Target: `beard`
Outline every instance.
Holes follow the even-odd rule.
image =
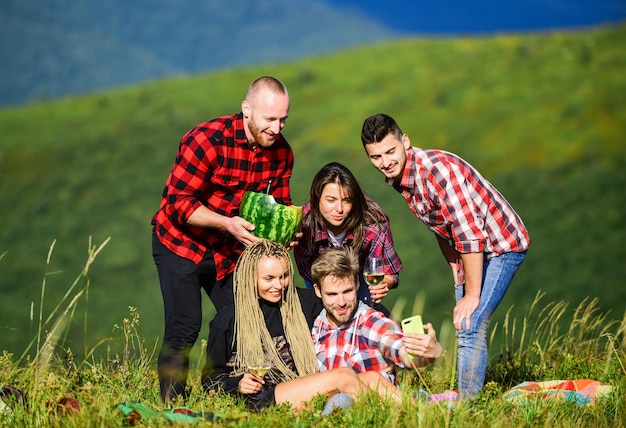
[[[337,310],[340,308],[332,307],[326,308],[328,320],[332,323],[337,327],[345,324],[350,321],[356,312],[358,306],[358,300],[356,300],[345,307],[340,309],[347,309],[347,311],[343,314],[338,314]]]
[[[264,134],[260,127],[257,125],[252,116],[251,116],[248,122],[248,128],[252,136],[254,141],[250,143],[263,147],[269,147],[274,144],[276,140],[276,136],[271,136]]]

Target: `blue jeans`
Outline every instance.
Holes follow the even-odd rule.
[[[460,397],[474,398],[483,387],[488,359],[487,340],[487,332],[488,324],[493,314],[505,295],[511,281],[526,256],[526,251],[518,253],[506,253],[484,262],[483,270],[483,280],[479,306],[471,316],[469,330],[465,328],[466,323],[462,323],[464,330],[456,332],[458,343],[458,388]],[[465,285],[455,285],[455,296],[457,302],[465,295]]]

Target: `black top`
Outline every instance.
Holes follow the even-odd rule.
[[[237,391],[238,384],[243,375],[233,376],[233,364],[236,354],[236,347],[234,327],[235,315],[235,308],[232,304],[221,308],[210,323],[210,329],[207,347],[207,361],[203,373],[203,386],[205,390],[216,389],[231,393]],[[296,373],[296,370],[291,352],[285,337],[279,303],[270,303],[260,298],[259,303],[269,332],[275,343],[279,354],[285,363]],[[323,308],[321,301],[315,294],[314,289],[297,288],[298,295],[309,329]],[[268,382],[267,376],[264,381]]]

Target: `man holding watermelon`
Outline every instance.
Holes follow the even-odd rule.
[[[158,359],[158,369],[162,400],[169,401],[180,395],[186,398],[186,382],[189,365],[189,351],[197,339],[202,323],[202,289],[209,296],[217,311],[233,303],[232,275],[236,262],[244,247],[258,240],[251,232],[255,226],[239,216],[239,207],[245,191],[268,193],[279,203],[292,206],[289,186],[293,165],[293,151],[281,133],[288,117],[290,101],[287,89],[282,82],[272,76],[262,76],[249,85],[239,113],[221,117],[199,124],[182,137],[174,164],[165,185],[159,209],[152,219],[153,229],[153,256],[158,271],[165,312],[165,331]]]
[[[360,139],[372,164],[385,175],[389,184],[402,194],[414,214],[435,234],[441,250],[453,273],[456,298],[453,318],[458,344],[458,373],[460,398],[474,398],[483,387],[488,358],[487,345],[487,328],[491,317],[502,300],[513,277],[525,258],[530,242],[529,235],[521,219],[499,191],[473,167],[459,156],[440,150],[425,150],[411,146],[408,135],[403,133],[394,119],[382,113],[365,118]]]

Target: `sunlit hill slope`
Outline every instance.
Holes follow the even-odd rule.
[[[305,203],[311,178],[327,161],[341,161],[351,168],[366,190],[389,214],[398,251],[404,263],[400,287],[389,295],[387,306],[404,302],[403,315],[410,315],[417,297],[425,299],[423,317],[438,326],[449,325],[453,305],[451,277],[431,234],[413,216],[401,197],[393,191],[367,161],[358,137],[364,117],[382,111],[395,117],[416,146],[439,148],[456,152],[476,166],[510,200],[529,228],[533,247],[495,318],[501,321],[510,306],[516,314],[522,312],[540,290],[546,292],[545,301],[565,300],[574,305],[587,297],[599,299],[599,307],[620,320],[624,313],[626,268],[625,231],[626,147],[626,26],[576,32],[459,39],[409,39],[363,47],[287,63],[225,70],[190,78],[170,79],[91,95],[0,110],[0,256],[0,343],[3,349],[20,353],[35,333],[41,300],[44,315],[54,308],[84,265],[90,235],[96,244],[112,238],[91,268],[89,290],[75,311],[64,346],[79,350],[112,334],[113,325],[128,315],[128,306],[138,307],[146,337],[156,341],[162,330],[162,303],[150,246],[150,218],[155,211],[181,136],[200,121],[238,111],[247,84],[258,75],[271,74],[285,81],[291,93],[292,107],[284,133],[294,149],[296,162],[291,188],[295,204]],[[56,240],[47,265],[49,247]],[[206,313],[213,311],[207,300]]]

